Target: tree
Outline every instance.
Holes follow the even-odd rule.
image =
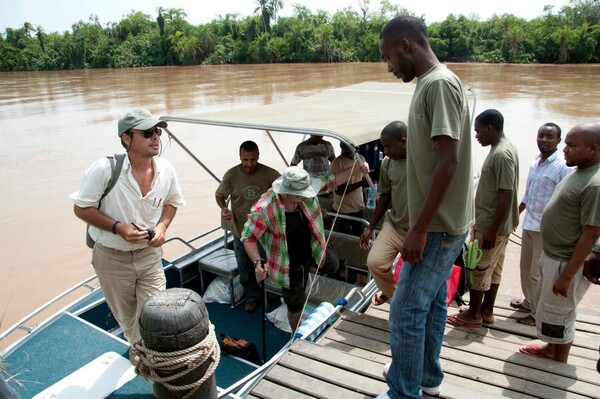
[[[42,26],[40,25],[38,25],[36,29],[36,36],[39,42],[42,52],[46,52],[44,40],[46,36],[45,32]]]
[[[264,32],[270,32],[270,26],[271,20],[276,21],[276,16],[278,11],[283,8],[283,0],[256,0],[257,6],[254,11],[255,13],[259,11],[263,22]]]

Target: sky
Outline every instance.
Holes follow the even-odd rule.
[[[205,23],[229,13],[237,13],[241,16],[252,15],[257,5],[257,0],[0,0],[0,32],[4,32],[7,27],[18,28],[28,21],[35,27],[41,25],[47,33],[69,31],[72,25],[80,20],[86,22],[91,14],[97,15],[101,24],[105,27],[108,22],[118,22],[132,10],[145,12],[154,18],[158,7],[183,9],[187,15],[187,21],[195,25]],[[569,0],[395,0],[390,0],[394,4],[398,4],[419,15],[424,15],[426,23],[442,21],[451,13],[457,15],[462,14],[468,17],[478,17],[485,21],[495,14],[509,13],[528,20],[532,19],[543,14],[544,5],[554,5],[554,12],[559,11]],[[312,11],[323,10],[331,14],[348,6],[359,12],[359,0],[283,0],[284,6],[279,15],[293,15],[293,4],[302,4]],[[379,0],[370,0],[370,7],[373,11],[379,8]]]

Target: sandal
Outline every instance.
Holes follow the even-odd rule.
[[[378,291],[378,292],[374,294],[371,300],[372,304],[375,306],[379,306],[389,301],[390,297],[389,299],[382,291]]]

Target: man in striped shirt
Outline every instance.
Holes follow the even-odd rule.
[[[559,126],[553,123],[546,123],[539,128],[537,136],[537,145],[540,152],[531,165],[528,176],[525,193],[519,207],[519,213],[526,209],[523,225],[520,265],[520,271],[521,285],[524,297],[511,299],[511,306],[530,311],[528,315],[517,319],[518,323],[535,326],[535,313],[539,297],[537,289],[540,278],[540,269],[539,260],[542,249],[542,244],[540,232],[540,224],[543,211],[554,191],[555,187],[565,176],[571,172],[573,168],[567,167],[564,160],[557,151],[557,147],[561,140],[561,130]]]

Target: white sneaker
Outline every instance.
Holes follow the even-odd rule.
[[[442,386],[439,386],[435,387],[421,387],[422,390],[424,394],[426,394],[430,396],[439,396],[440,392],[440,387]]]
[[[391,363],[388,363],[384,365],[383,376],[386,377],[388,373],[391,366]]]

